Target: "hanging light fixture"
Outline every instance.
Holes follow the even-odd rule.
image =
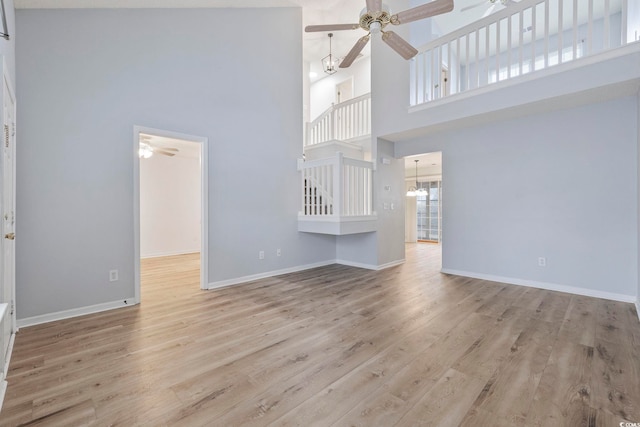
[[[426,189],[422,188],[418,188],[419,184],[418,183],[418,166],[419,158],[413,161],[415,161],[415,167],[416,171],[415,176],[415,186],[411,186],[408,190],[406,194],[408,197],[424,196],[428,195],[428,193]]]
[[[331,40],[334,34],[330,33],[328,34],[329,40],[329,45],[330,47],[328,55],[322,59],[322,63],[323,71],[327,74],[331,75],[337,72],[337,60],[335,60],[332,54],[332,47]]]

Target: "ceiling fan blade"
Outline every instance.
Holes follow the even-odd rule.
[[[487,9],[483,15],[483,18],[488,16],[493,12],[496,7],[496,3],[494,3]]]
[[[176,154],[175,152],[167,151],[163,150],[165,149],[154,148],[153,152],[155,153],[164,155],[169,156],[175,156]]]
[[[370,39],[370,35],[366,35],[358,40],[354,46],[340,63],[338,68],[346,68],[350,66],[358,56],[362,50],[366,45]]]
[[[394,32],[392,31],[387,31],[382,34],[382,40],[405,59],[410,59],[416,55],[419,52],[405,40]]]
[[[487,0],[483,0],[483,1],[460,9],[460,12],[464,12],[471,9],[479,7],[488,3],[488,1]]]
[[[369,13],[380,12],[382,9],[382,0],[366,0],[366,4],[367,12]]]
[[[435,0],[428,3],[397,13],[391,17],[391,23],[397,25],[414,21],[445,13],[452,11],[454,7],[454,0]]]
[[[360,28],[359,24],[330,24],[326,25],[312,25],[305,27],[305,32],[322,32],[335,31],[348,30],[352,30]]]

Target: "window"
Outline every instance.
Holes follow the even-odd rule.
[[[441,181],[431,181],[418,183],[418,189],[423,188],[427,190],[428,195],[419,195],[416,197],[417,211],[417,241],[441,242]]]

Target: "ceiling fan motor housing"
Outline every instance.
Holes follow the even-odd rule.
[[[359,23],[360,27],[366,31],[376,32],[383,29],[390,23],[392,18],[388,11],[383,11],[373,12],[365,11],[360,17]]]

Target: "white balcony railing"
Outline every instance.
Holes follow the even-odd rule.
[[[311,122],[307,123],[305,147],[324,142],[334,140],[346,141],[371,134],[371,95],[369,93],[338,104],[334,104],[317,118]]]
[[[302,180],[302,192],[301,197],[302,203],[300,217],[331,217],[335,218],[373,216],[373,164],[368,162],[344,157],[340,152],[334,157],[303,162],[300,167]]]
[[[523,0],[423,46],[411,65],[411,82],[410,105],[417,105],[436,100],[454,94],[482,87],[624,45],[635,40],[627,29],[629,20],[627,3],[635,0]]]

